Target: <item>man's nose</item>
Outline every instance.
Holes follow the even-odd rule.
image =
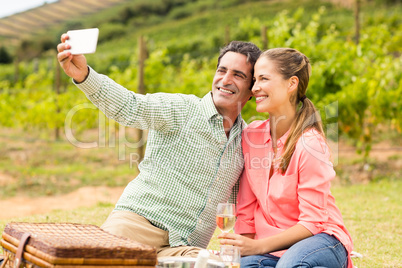
[[[231,73],[229,72],[227,72],[224,76],[222,80],[222,82],[225,86],[226,85],[232,84],[232,81],[233,77]]]

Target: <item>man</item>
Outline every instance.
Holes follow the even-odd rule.
[[[109,117],[126,126],[149,130],[147,145],[144,159],[139,166],[140,174],[127,185],[114,210],[102,226],[103,230],[157,247],[158,257],[167,256],[182,256],[195,257],[201,248],[206,248],[215,229],[216,208],[218,203],[227,201],[232,193],[236,194],[235,186],[244,166],[241,147],[241,133],[245,124],[239,113],[251,96],[251,91],[254,65],[261,52],[253,43],[234,41],[221,50],[215,75],[212,84],[212,91],[202,98],[191,95],[158,93],[154,94],[140,95],[126,89],[107,77],[99,74],[89,67],[83,55],[73,55],[67,50],[71,47],[65,43],[68,36],[63,34],[58,49],[58,60],[64,71],[99,109]]]

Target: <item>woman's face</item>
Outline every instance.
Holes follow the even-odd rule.
[[[280,114],[284,109],[288,109],[289,104],[291,107],[290,99],[290,95],[289,88],[290,84],[289,79],[284,79],[282,75],[277,72],[276,69],[275,62],[266,58],[267,57],[263,57],[258,59],[255,65],[254,73],[254,77],[255,81],[252,91],[253,95],[256,99],[257,109],[256,107],[257,112],[267,112],[271,115]]]

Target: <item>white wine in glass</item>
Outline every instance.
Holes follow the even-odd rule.
[[[216,221],[218,227],[223,233],[228,232],[234,227],[236,219],[235,214],[235,206],[234,204],[226,203],[219,203],[217,208],[217,212]]]

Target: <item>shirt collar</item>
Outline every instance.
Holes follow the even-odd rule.
[[[267,143],[272,140],[271,134],[270,131],[270,126],[269,121],[270,121],[269,119],[264,122],[263,126],[265,130],[264,133],[264,143]],[[284,135],[277,140],[277,146],[280,147],[284,146],[285,143],[287,139],[288,135],[289,137],[290,128]]]
[[[208,119],[218,119],[223,120],[223,116],[219,114],[213,101],[212,94],[212,92],[208,92],[201,100],[201,109]],[[241,114],[239,114],[232,128],[235,127],[239,126],[239,129],[242,130],[245,126],[245,124],[242,119]]]
[[[213,102],[212,96],[212,92],[208,92],[201,100],[201,108],[203,112],[207,117],[209,119],[215,116],[219,115],[219,114]]]

